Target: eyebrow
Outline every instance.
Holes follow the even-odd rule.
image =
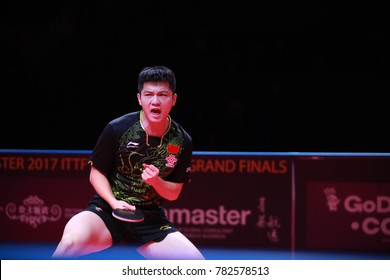
[[[155,93],[169,93],[172,91],[166,90],[160,90],[162,91],[158,91]],[[143,90],[143,92],[148,93],[154,93],[156,92],[154,91]]]

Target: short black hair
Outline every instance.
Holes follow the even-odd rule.
[[[172,94],[176,92],[176,78],[174,73],[172,70],[165,66],[159,65],[154,65],[156,66],[152,66],[144,67],[139,74],[138,81],[138,92],[141,93],[143,86],[145,82],[158,82],[165,81],[169,83],[170,89],[172,90]]]

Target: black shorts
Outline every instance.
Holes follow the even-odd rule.
[[[112,209],[109,204],[97,195],[95,195],[91,200],[85,210],[94,212],[102,219],[110,232],[114,243],[119,243],[123,242],[130,243],[137,243],[141,245],[151,241],[158,242],[163,240],[169,233],[176,232],[177,230],[171,222],[166,217],[164,209],[160,206],[138,206],[138,208],[142,209],[145,217],[143,221],[134,223],[121,221],[112,216]]]

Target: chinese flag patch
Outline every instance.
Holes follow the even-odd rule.
[[[167,152],[173,154],[178,154],[179,152],[179,146],[170,144],[168,144],[167,147]]]

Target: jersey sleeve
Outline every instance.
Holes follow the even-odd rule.
[[[88,163],[96,168],[103,173],[107,175],[113,170],[115,161],[116,141],[116,137],[111,124],[107,124],[100,135],[90,157]]]

